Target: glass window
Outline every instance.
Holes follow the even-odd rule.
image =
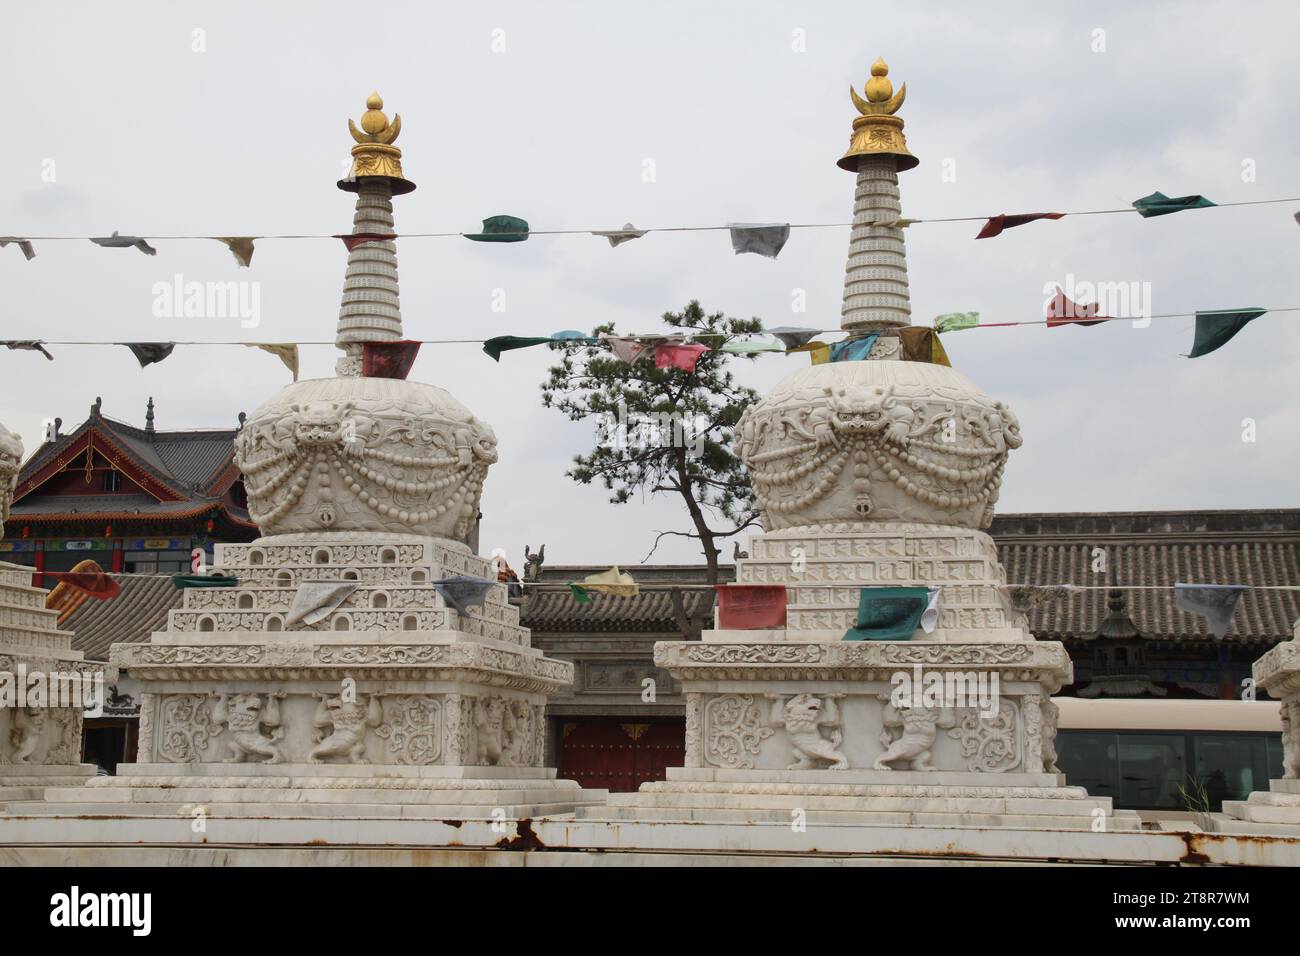
[[[1204,789],[1213,811],[1220,811],[1223,800],[1245,800],[1253,790],[1267,790],[1270,768],[1267,738],[1261,735],[1198,734],[1193,737],[1194,771],[1196,779]]]
[[[1125,808],[1186,809],[1179,788],[1185,788],[1188,782],[1186,767],[1186,741],[1184,735],[1171,733],[1117,735],[1119,763],[1119,794],[1115,804]]]
[[[1058,756],[1057,765],[1066,776],[1069,784],[1085,787],[1090,795],[1116,797],[1117,791],[1115,733],[1080,731],[1059,731],[1056,742]]]

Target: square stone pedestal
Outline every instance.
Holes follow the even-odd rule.
[[[249,544],[217,545],[215,570],[238,578],[237,587],[188,588],[182,607],[171,611],[167,627],[145,644],[114,644],[111,659],[140,683],[142,691],[138,764],[120,766],[118,776],[95,778],[86,787],[50,789],[48,799],[66,815],[183,816],[200,808],[208,818],[272,816],[493,818],[571,812],[577,804],[602,802],[604,790],[586,791],[544,767],[545,699],[572,681],[572,664],[545,657],[531,645],[502,584],[491,584],[483,604],[462,612],[447,603],[433,584],[448,575],[496,579],[488,562],[452,541],[387,534],[325,533],[267,537]],[[303,584],[356,586],[338,605],[300,622],[291,613],[298,587]]]
[[[957,643],[929,642],[704,642],[658,643],[654,660],[681,682],[687,697],[686,767],[669,770],[666,781],[644,784],[637,794],[611,795],[608,807],[580,810],[582,819],[831,824],[855,826],[988,826],[1136,831],[1140,825],[1136,812],[1114,810],[1109,799],[1089,797],[1083,788],[1067,786],[1055,766],[1056,709],[1049,698],[1072,673],[1063,645],[1055,642]],[[916,694],[909,700],[893,694],[909,682]]]

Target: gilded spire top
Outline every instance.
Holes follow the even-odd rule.
[[[920,162],[909,152],[902,132],[903,120],[894,115],[903,104],[906,94],[906,84],[902,85],[896,94],[888,76],[889,68],[883,58],[878,58],[870,68],[870,77],[864,85],[865,98],[851,87],[850,91],[851,99],[859,114],[854,120],[849,151],[837,162],[841,168],[856,172],[865,156],[894,156],[898,171],[912,168]]]
[[[366,100],[367,111],[362,115],[360,131],[349,118],[349,129],[356,142],[361,144],[372,143],[392,144],[400,132],[402,119],[396,113],[391,126],[386,115],[382,110],[384,102],[377,92],[372,92]]]
[[[851,97],[860,114],[865,115],[893,115],[902,105],[906,95],[906,85],[904,83],[895,97],[892,83],[888,77],[888,66],[882,58],[878,58],[871,66],[871,76],[864,85],[865,101],[860,97],[854,89],[850,89]]]
[[[391,124],[383,109],[383,99],[377,92],[372,92],[366,99],[366,109],[361,118],[360,129],[352,119],[347,120],[349,131],[356,144],[352,149],[353,163],[347,178],[338,184],[341,189],[355,192],[360,181],[368,179],[383,179],[390,183],[394,196],[409,192],[416,187],[404,177],[401,166],[401,150],[393,144],[401,130],[401,116],[395,113]]]

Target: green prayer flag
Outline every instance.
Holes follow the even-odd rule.
[[[1132,203],[1142,217],[1147,218],[1166,215],[1189,209],[1212,207],[1217,204],[1199,195],[1193,195],[1171,198],[1157,191]]]
[[[483,345],[483,351],[499,363],[500,356],[502,352],[551,342],[553,339],[549,337],[523,337],[508,335],[487,339]]]
[[[1267,310],[1256,308],[1233,310],[1205,311],[1197,311],[1194,341],[1191,352],[1186,357],[1198,357],[1215,351],[1232,339],[1246,324],[1264,314]]]
[[[234,587],[239,583],[236,577],[216,574],[202,575],[194,575],[176,574],[171,577],[173,586],[177,589],[216,587]]]
[[[917,629],[929,604],[929,589],[925,587],[865,587],[861,589],[857,625],[846,632],[842,640],[849,641],[871,640],[876,641],[908,641]]]
[[[464,238],[480,242],[518,242],[525,241],[529,235],[529,224],[523,219],[507,215],[497,215],[483,220],[482,232],[475,234],[465,234]]]
[[[936,317],[934,324],[935,329],[940,333],[956,331],[980,326],[979,312],[959,312],[944,314]]]
[[[594,600],[586,588],[570,582],[568,586],[574,599],[580,604],[589,604]]]

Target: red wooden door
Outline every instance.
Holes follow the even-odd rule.
[[[643,782],[664,780],[667,767],[681,767],[684,763],[684,718],[578,718],[562,718],[558,774],[561,778],[574,780],[585,787],[606,789],[617,792],[636,791]]]

